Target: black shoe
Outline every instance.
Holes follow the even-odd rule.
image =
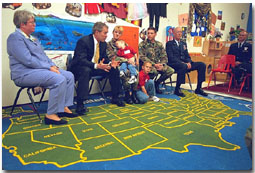
[[[208,96],[207,92],[206,94],[202,89],[196,89],[195,92],[197,94],[199,94],[203,96]]]
[[[76,114],[63,112],[59,113],[56,114],[60,117],[64,117],[73,118],[79,116]]]
[[[139,101],[136,94],[136,91],[133,91],[131,97],[134,104],[139,104]]]
[[[133,104],[133,102],[131,98],[127,98],[129,99],[125,99],[125,102],[128,104]]]
[[[133,104],[133,102],[130,95],[129,91],[126,91],[125,94],[125,99],[124,99],[127,104]]]
[[[59,121],[54,120],[50,119],[45,116],[45,117],[44,121],[46,125],[48,125],[52,124],[57,125],[67,124],[68,122],[67,121],[62,119]]]
[[[185,97],[185,95],[180,89],[176,89],[174,92],[174,94],[181,97]]]
[[[159,84],[155,83],[155,89],[157,94],[162,94],[163,93],[159,88]]]
[[[79,115],[85,115],[86,112],[88,112],[88,110],[85,106],[84,108],[84,105],[77,105],[75,112]]]
[[[122,100],[118,99],[112,99],[111,103],[114,104],[115,104],[120,107],[125,107],[125,104]]]

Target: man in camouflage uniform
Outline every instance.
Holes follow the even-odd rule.
[[[107,43],[107,48],[106,53],[110,60],[115,57],[116,62],[117,61],[120,61],[120,63],[125,62],[127,62],[127,59],[122,57],[118,57],[117,54],[118,49],[117,48],[115,44],[119,39],[123,32],[123,28],[120,26],[116,26],[113,31],[113,36],[112,40]],[[138,80],[134,83],[133,84],[129,84],[128,82],[130,78],[131,77],[129,71],[127,74],[122,76],[121,79],[124,91],[125,91],[125,99],[126,103],[131,104],[133,103],[138,104],[138,101],[136,97],[137,86],[138,84]],[[130,96],[130,91],[132,91],[131,95]]]
[[[152,79],[159,74],[161,74],[159,78],[155,82],[155,88],[157,93],[162,94],[162,92],[159,88],[159,84],[164,81],[168,78],[174,73],[174,69],[167,65],[168,61],[167,55],[162,43],[158,41],[155,40],[157,33],[156,29],[153,27],[149,27],[147,30],[147,39],[143,41],[139,44],[139,57],[142,62],[148,61],[152,63],[152,69],[150,73],[149,74],[151,79]]]

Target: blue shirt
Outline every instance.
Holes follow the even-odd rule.
[[[38,40],[32,37],[29,37],[23,32],[19,29],[16,29],[15,33],[10,34],[7,40],[7,52],[9,56],[9,62],[11,73],[11,79],[14,80],[21,77],[31,73],[36,69],[47,70],[45,69],[50,70],[50,67],[55,65],[49,57],[45,54],[43,49],[41,45]]]

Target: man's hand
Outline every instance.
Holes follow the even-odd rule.
[[[236,61],[235,64],[236,66],[241,64],[241,62],[240,61]]]
[[[191,63],[185,63],[187,64],[187,68],[190,69],[191,69]]]
[[[50,69],[50,71],[55,72],[55,73],[60,74],[59,69],[57,66],[51,66]]]
[[[157,71],[162,71],[163,69],[163,64],[156,64],[154,65]]]
[[[103,61],[104,63],[104,59],[102,59],[98,65],[97,63],[97,69],[101,69],[107,72],[109,72],[109,71],[111,68],[109,64],[104,64]]]
[[[116,61],[115,58],[116,57],[112,58],[111,67],[115,68],[115,69],[119,66],[120,62],[121,61]]]

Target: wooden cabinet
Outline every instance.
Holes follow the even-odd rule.
[[[224,55],[228,54],[229,49],[231,44],[235,42],[227,41],[222,41],[208,40],[204,40],[203,45],[202,52],[205,56],[210,57],[214,59],[213,68],[216,68],[219,60],[220,59],[222,55]],[[225,81],[227,77],[227,75],[223,73],[216,73],[216,77],[217,81]]]
[[[204,56],[201,55],[201,53],[190,53],[190,56],[193,62],[204,62],[206,65],[206,81],[210,80],[209,79],[210,74],[214,64],[214,57]],[[190,74],[191,83],[197,83],[197,73],[196,71],[192,71],[188,74]],[[184,82],[188,83],[188,80],[186,76],[186,81]]]

